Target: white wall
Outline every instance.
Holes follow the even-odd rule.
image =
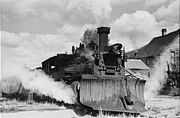
[[[175,40],[170,46],[170,48],[169,46],[167,50],[165,50],[165,53],[164,51],[160,57],[160,64],[161,68],[165,71],[167,71],[168,67],[167,69],[167,62],[171,62],[171,54],[170,50],[173,50],[178,48],[179,50],[179,35]]]

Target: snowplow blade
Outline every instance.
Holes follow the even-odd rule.
[[[80,83],[80,102],[85,105],[91,107],[95,110],[112,111],[120,112],[124,112],[139,113],[145,111],[144,94],[144,90],[145,80],[142,80],[126,78],[109,77],[105,76],[98,77],[98,78],[92,75],[82,75],[82,79]]]

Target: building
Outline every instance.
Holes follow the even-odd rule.
[[[152,70],[155,65],[158,65],[161,69],[162,70],[161,73],[168,70],[168,64],[175,64],[179,69],[179,39],[180,29],[177,30],[168,34],[166,34],[166,29],[162,29],[162,36],[159,36],[152,39],[148,44],[143,47],[132,51],[127,53],[127,58],[132,59],[140,59]]]
[[[143,60],[137,59],[127,59],[127,62],[125,64],[126,69],[128,69],[132,71],[136,74],[138,74],[144,77],[149,77],[150,76],[149,73],[150,75],[149,70],[150,68],[143,62],[141,61]]]

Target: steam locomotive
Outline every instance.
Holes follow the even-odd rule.
[[[146,80],[140,78],[127,71],[125,67],[126,59],[125,53],[125,49],[123,45],[119,43],[109,46],[108,45],[108,35],[110,32],[110,27],[100,27],[96,29],[98,30],[99,38],[98,45],[94,45],[94,50],[89,50],[85,48],[85,47],[81,45],[78,51],[74,54],[59,54],[46,60],[42,64],[42,68],[46,73],[52,77],[57,81],[63,81],[71,86],[76,96],[75,104],[78,106],[76,110],[83,112],[85,114],[95,110],[110,111],[119,112],[136,113],[140,113],[145,111],[144,88]]]

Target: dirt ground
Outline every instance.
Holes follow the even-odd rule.
[[[151,98],[148,100],[146,100],[146,108],[148,111],[142,114],[149,116],[154,117],[175,117],[179,116],[180,118],[180,96],[175,97],[167,96],[160,96],[152,98]]]
[[[65,107],[60,107],[54,104],[44,103],[38,103],[32,102],[34,103],[29,104],[26,102],[19,102],[15,100],[10,100],[12,101],[4,101],[0,102],[0,108],[2,113],[16,113],[22,111],[42,111],[47,110],[52,111],[65,109]]]
[[[25,102],[18,102],[15,100],[11,101],[1,101],[0,104],[1,114],[1,118],[50,118],[48,117],[57,118],[125,118],[127,117],[122,115],[114,116],[100,115],[96,117],[89,116],[89,115],[81,117],[77,116],[72,110],[68,110],[64,107],[59,107],[53,104],[44,103],[46,104],[36,103],[28,104]],[[147,112],[142,113],[142,116],[138,116],[138,117],[143,118],[174,118],[180,118],[180,97],[160,96],[152,98],[151,98],[148,100],[146,100],[146,106]],[[132,118],[130,115],[128,118]]]

